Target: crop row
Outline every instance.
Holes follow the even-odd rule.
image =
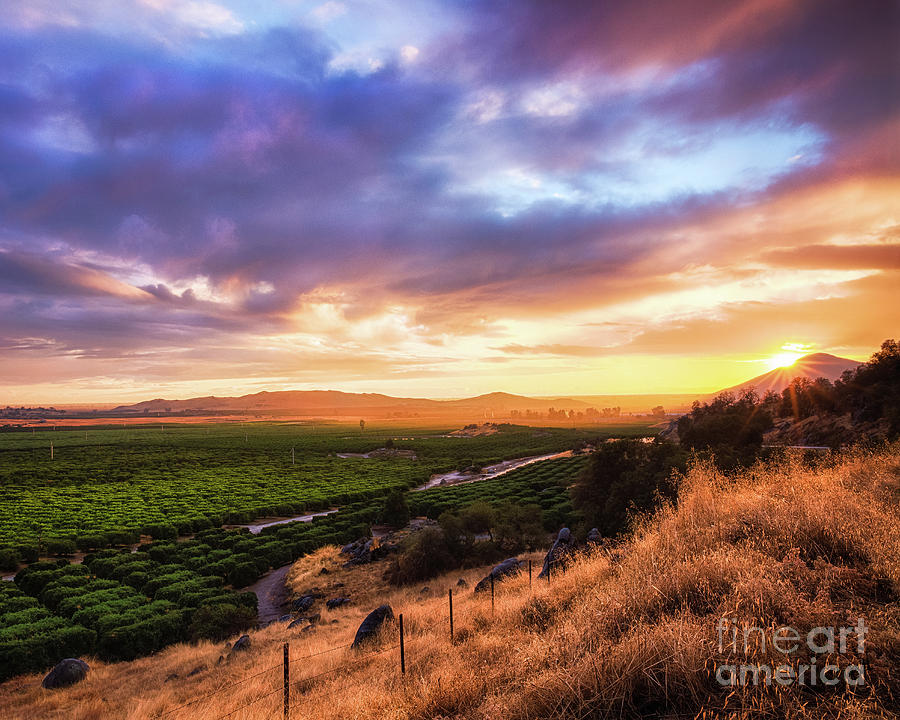
[[[584,434],[570,429],[539,430],[510,426],[492,435],[471,438],[443,437],[438,434],[397,438],[396,446],[415,451],[419,460],[338,458],[334,452],[366,452],[383,446],[387,436],[349,430],[344,426],[320,429],[266,423],[242,428],[233,425],[208,428],[193,426],[169,428],[79,430],[8,433],[0,435],[0,568],[13,567],[38,552],[54,554],[136,543],[139,535],[168,538],[226,524],[245,524],[260,516],[289,516],[386,496],[393,489],[407,489],[425,480],[430,474],[471,465],[485,465],[498,460],[566,449]],[[55,442],[54,458],[50,459],[48,442]]]
[[[148,654],[186,638],[219,637],[256,622],[257,595],[236,590],[252,584],[272,568],[280,567],[327,543],[344,543],[366,533],[378,506],[366,501],[352,504],[338,513],[308,522],[297,522],[268,527],[256,536],[245,530],[206,529],[185,541],[159,540],[139,546],[135,552],[125,549],[106,549],[86,555],[82,564],[71,564],[66,560],[35,562],[18,573],[14,583],[0,582],[0,613],[3,629],[0,633],[0,681],[22,672],[39,671],[66,656],[93,653],[106,660],[127,660]]]
[[[585,466],[587,461],[586,455],[543,461],[517,469],[495,478],[447,487],[438,487],[419,492],[408,493],[408,502],[412,515],[423,515],[436,519],[445,511],[453,512],[476,502],[484,502],[491,504],[510,502],[522,506],[534,504],[542,508],[545,528],[550,532],[573,521],[573,513],[568,488]]]

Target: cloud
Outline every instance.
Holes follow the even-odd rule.
[[[841,2],[715,1],[602,3],[482,2],[427,7],[422,20],[364,24],[356,6],[324,2],[303,18],[198,0],[148,0],[132,3],[30,3],[12,8],[0,45],[7,66],[0,73],[0,295],[4,346],[44,356],[124,357],[135,377],[160,364],[128,355],[130,347],[181,364],[193,345],[234,349],[232,369],[257,357],[265,377],[290,374],[271,338],[301,336],[298,343],[322,342],[337,355],[362,351],[348,344],[356,334],[389,354],[359,371],[376,374],[407,357],[450,348],[454,366],[474,372],[486,346],[522,362],[659,350],[713,352],[715,337],[734,350],[742,339],[732,325],[747,321],[747,346],[808,325],[819,342],[875,342],[877,321],[863,329],[834,307],[839,293],[857,311],[888,299],[880,280],[898,268],[895,207],[900,159],[893,36],[897,6],[876,0],[865,14]],[[597,334],[580,338],[572,328],[593,328]]]

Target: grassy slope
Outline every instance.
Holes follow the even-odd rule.
[[[502,584],[494,614],[488,600],[461,591],[455,599],[457,643],[448,642],[445,589],[455,583],[458,573],[427,583],[434,591],[422,594],[420,587],[390,592],[366,605],[322,614],[325,622],[313,632],[300,635],[276,625],[253,634],[254,650],[234,662],[215,667],[222,645],[178,646],[132,663],[113,665],[96,664],[87,682],[65,691],[42,692],[38,676],[17,678],[0,687],[4,718],[155,718],[158,713],[273,666],[274,670],[167,717],[213,720],[280,685],[281,642],[291,639],[293,655],[305,655],[349,642],[362,615],[383,599],[405,614],[408,676],[400,678],[395,650],[362,659],[345,649],[293,663],[297,680],[352,662],[350,668],[293,686],[297,718],[500,718],[512,720],[552,717],[576,718],[647,714],[696,715],[706,708],[708,716],[742,708],[744,717],[882,717],[900,704],[900,606],[900,525],[900,447],[877,455],[848,455],[834,465],[814,472],[791,462],[756,469],[728,483],[709,468],[695,467],[684,481],[680,504],[639,526],[634,537],[615,551],[584,558],[564,575],[529,589],[526,576]],[[776,690],[725,693],[712,676],[717,660],[716,619],[723,616],[806,629],[816,626],[851,625],[862,615],[871,627],[865,657],[867,686],[865,692]],[[281,717],[278,692],[231,717],[240,719]],[[293,576],[301,584],[314,578],[309,560]],[[189,679],[183,676],[200,663],[211,668]],[[466,571],[470,586],[479,573]],[[396,640],[393,628],[385,646]],[[165,683],[171,672],[182,676]]]

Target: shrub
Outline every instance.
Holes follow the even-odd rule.
[[[0,549],[0,570],[9,571],[17,569],[22,560],[21,554],[16,550],[12,548]]]
[[[73,554],[76,550],[76,546],[74,541],[67,539],[58,538],[54,539],[48,539],[45,541],[45,545],[48,555],[65,556]]]
[[[401,585],[431,578],[455,566],[454,559],[449,549],[445,535],[441,530],[433,527],[428,527],[409,536],[405,542],[401,553],[394,558],[386,574],[388,581],[395,585]]]
[[[156,524],[152,525],[144,526],[141,531],[142,534],[149,535],[155,540],[162,539],[176,539],[178,534],[177,528],[173,525],[169,524]]]
[[[37,562],[40,554],[40,549],[37,545],[29,544],[24,544],[15,546],[15,549],[20,555],[22,563],[33,563]]]
[[[397,528],[405,527],[409,523],[410,515],[405,493],[401,490],[393,490],[387,496],[378,517],[380,523]]]
[[[261,574],[254,563],[250,562],[239,563],[229,574],[228,579],[229,583],[235,587],[245,587],[252,584],[258,580]]]
[[[219,641],[242,632],[250,627],[256,622],[256,612],[242,605],[228,604],[221,604],[203,607],[194,612],[189,631],[191,638],[195,640],[206,639]]]

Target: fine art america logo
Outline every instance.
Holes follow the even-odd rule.
[[[763,628],[749,625],[738,625],[736,620],[724,618],[719,620],[717,627],[719,652],[744,660],[730,664],[719,664],[716,669],[716,680],[723,686],[773,685],[834,686],[842,681],[849,687],[865,685],[864,664],[834,664],[837,655],[846,655],[849,647],[861,656],[865,648],[865,637],[868,629],[862,617],[854,627],[815,627],[804,634],[789,626]],[[749,662],[752,657],[776,658],[774,663]],[[778,662],[779,654],[783,657],[783,662]]]

